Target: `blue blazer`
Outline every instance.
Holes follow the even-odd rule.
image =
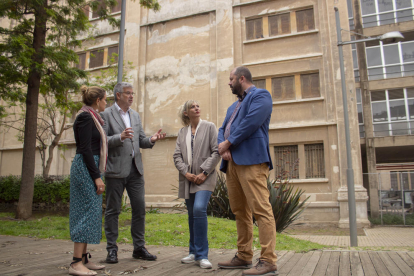
[[[273,169],[269,149],[269,137],[268,133],[270,120],[272,111],[272,98],[270,94],[267,90],[253,87],[247,94],[240,106],[232,123],[228,140],[231,144],[230,149],[233,161],[238,165],[251,165],[264,163],[266,162],[271,170]],[[225,141],[224,136],[225,128],[237,105],[238,100],[228,108],[225,120],[218,133],[218,143]],[[219,170],[226,172],[228,161],[223,159]]]

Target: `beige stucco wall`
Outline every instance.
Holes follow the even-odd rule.
[[[156,13],[139,7],[139,2],[127,1],[126,32],[124,60],[132,62],[135,68],[128,72],[137,94],[132,108],[140,113],[146,134],[151,135],[161,128],[167,133],[167,139],[157,142],[153,150],[142,150],[146,184],[147,204],[155,206],[171,206],[176,196],[173,187],[178,182],[178,173],[174,166],[172,158],[177,133],[182,126],[177,116],[178,107],[189,99],[196,99],[201,105],[203,119],[211,121],[220,127],[228,107],[235,99],[227,84],[230,71],[236,66],[244,65],[250,69],[255,79],[284,75],[314,72],[319,72],[321,97],[316,99],[274,103],[269,135],[272,155],[274,146],[294,144],[323,143],[326,174],[324,179],[305,179],[295,180],[294,185],[305,190],[305,195],[310,197],[310,205],[301,220],[310,223],[323,223],[346,226],[347,220],[346,155],[341,88],[333,1],[326,0],[278,1],[217,0],[213,1],[191,0],[160,0],[161,11]],[[315,19],[315,30],[302,33],[294,33],[285,37],[245,41],[245,18],[285,11],[289,11],[313,6]],[[368,225],[366,209],[366,192],[362,185],[362,174],[352,65],[351,50],[349,46],[344,48],[347,86],[350,116],[353,164],[357,194],[358,223]],[[21,149],[5,150],[5,148],[21,145],[10,138],[10,134],[2,134],[0,175],[19,173]],[[68,146],[65,151],[57,151],[51,174],[68,174],[71,161],[75,153],[73,134],[69,129],[61,141]],[[100,35],[93,41],[85,42],[83,50],[117,44],[119,33],[104,22],[93,20]],[[343,28],[348,26],[346,0],[339,0],[334,3],[340,8]],[[15,165],[5,164],[4,159],[12,160]],[[349,34],[343,33],[343,40],[350,40]],[[99,73],[96,69],[91,71],[92,75]]]

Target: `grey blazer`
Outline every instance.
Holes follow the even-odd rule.
[[[150,137],[146,137],[144,132],[139,114],[135,110],[130,109],[129,113],[134,136],[133,139],[125,139],[122,143],[120,136],[126,127],[115,105],[112,106],[105,109],[101,114],[102,117],[105,122],[103,128],[107,135],[108,139],[108,157],[105,177],[114,178],[124,178],[129,175],[133,156],[131,155],[134,149],[134,162],[140,174],[143,175],[143,166],[141,157],[140,148],[152,148],[153,146],[150,141]]]
[[[215,168],[220,160],[220,155],[218,154],[217,135],[217,131],[216,127],[213,123],[206,121],[201,121],[193,146],[193,158],[192,163],[193,173],[197,175],[205,171],[209,173],[208,177],[203,184],[198,185],[194,183],[190,183],[185,177],[185,174],[189,171],[189,167],[187,155],[187,149],[186,140],[187,132],[192,130],[190,127],[185,127],[180,130],[177,138],[175,151],[173,157],[175,165],[179,172],[179,186],[178,197],[188,199],[190,193],[194,193],[201,190],[214,191],[216,185],[217,173]]]

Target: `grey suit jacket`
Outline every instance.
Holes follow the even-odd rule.
[[[107,166],[105,174],[105,177],[114,178],[124,178],[129,175],[133,156],[131,155],[134,149],[134,159],[137,169],[142,176],[143,174],[143,166],[141,157],[140,148],[152,148],[153,146],[150,141],[150,137],[146,137],[144,132],[139,114],[135,110],[130,109],[129,113],[134,136],[133,139],[126,139],[122,142],[120,138],[121,133],[125,130],[126,126],[115,105],[110,106],[104,110],[101,115],[105,122],[103,128],[107,135],[108,139],[108,155]]]
[[[188,199],[190,193],[194,193],[203,190],[214,191],[216,185],[217,173],[215,168],[220,160],[220,155],[218,154],[217,135],[217,131],[216,127],[213,123],[206,121],[201,121],[195,140],[194,139],[193,152],[192,169],[194,174],[199,174],[205,171],[209,173],[208,177],[203,184],[198,185],[194,183],[190,185],[189,181],[185,178],[185,174],[189,171],[189,166],[188,162],[186,140],[187,132],[192,130],[188,127],[185,127],[180,130],[177,139],[175,151],[173,155],[175,165],[179,172],[179,188],[178,197]]]

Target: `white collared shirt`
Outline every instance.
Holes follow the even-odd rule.
[[[114,104],[118,111],[127,129],[131,127],[131,122],[129,112],[131,108],[129,107],[127,111],[128,112],[125,112],[118,106],[116,102]],[[132,156],[135,156],[134,151],[133,149],[132,152]],[[121,139],[121,135],[120,138],[121,142],[125,142]]]

